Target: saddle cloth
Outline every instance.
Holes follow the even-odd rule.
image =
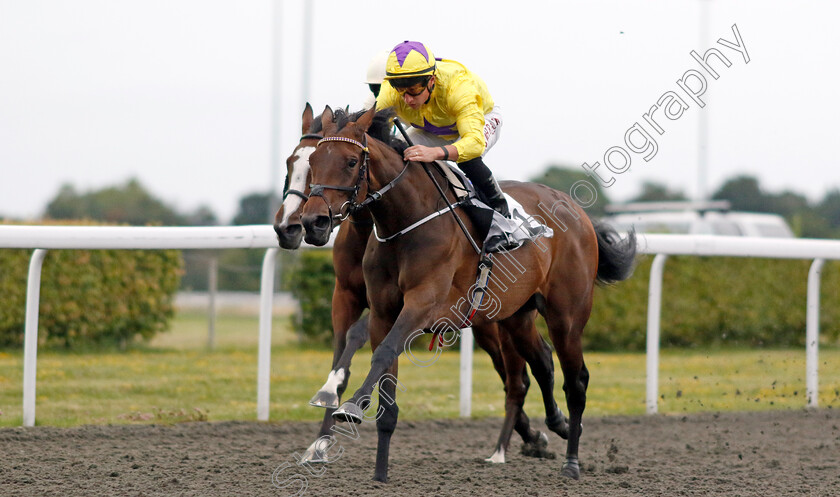
[[[500,252],[502,248],[507,251],[514,250],[522,245],[527,241],[533,241],[540,237],[545,237],[549,238],[553,236],[553,230],[539,222],[527,212],[521,204],[508,194],[504,193],[511,215],[510,219],[506,218],[480,200],[473,185],[461,170],[447,163],[437,161],[436,165],[447,178],[456,195],[460,199],[466,198],[470,205],[465,208],[466,212],[477,225],[479,233],[484,235],[483,246],[493,237],[502,236],[508,241],[502,245],[496,244]]]

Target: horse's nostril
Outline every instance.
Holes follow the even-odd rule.
[[[283,230],[284,234],[289,237],[295,237],[299,235],[302,231],[302,225],[300,224],[287,225]]]
[[[330,218],[327,216],[318,216],[313,223],[313,228],[320,230],[328,230],[330,226]]]
[[[325,215],[310,215],[308,216],[303,216],[301,219],[304,230],[308,233],[323,233],[328,232],[332,229],[332,225],[330,217]]]

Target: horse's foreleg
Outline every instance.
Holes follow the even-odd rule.
[[[391,436],[396,426],[398,411],[395,394],[398,383],[396,376],[399,355],[403,349],[405,340],[412,334],[405,331],[406,326],[393,325],[389,320],[380,318],[373,311],[370,316],[369,326],[371,345],[374,349],[370,371],[364,382],[349,400],[345,402],[333,414],[334,420],[361,423],[363,419],[371,419],[366,411],[370,405],[370,398],[375,386],[379,385],[379,406],[376,414],[378,437],[376,465],[374,480],[387,481],[388,463]],[[401,319],[405,322],[406,318],[401,315]]]
[[[302,462],[328,462],[324,453],[318,444],[317,440],[326,435],[330,435],[330,430],[335,422],[332,415],[340,402],[340,398],[349,382],[351,360],[355,352],[368,340],[368,316],[354,322],[362,312],[364,308],[353,296],[352,292],[343,290],[338,283],[333,298],[333,312],[332,317],[334,334],[333,339],[333,347],[334,353],[332,369],[326,382],[310,401],[310,405],[327,408],[316,441],[304,452]]]
[[[396,394],[398,367],[398,360],[395,360],[385,376],[379,383],[379,403],[380,409],[376,418],[378,438],[376,462],[374,480],[383,482],[387,482],[390,443],[391,437],[396,427],[399,409],[396,403]]]
[[[358,349],[362,347],[368,340],[368,316],[364,316],[353,324],[343,335],[346,341],[341,347],[341,354],[334,360],[333,367],[326,382],[310,401],[310,405],[317,407],[323,407],[333,410],[338,407],[340,399],[349,381],[352,358]],[[336,346],[336,353],[340,347]]]
[[[429,315],[428,306],[410,308],[406,305],[392,327],[389,321],[372,311],[370,315],[369,328],[372,337],[377,336],[376,344],[372,338],[372,344],[375,348],[371,361],[371,365],[368,375],[362,384],[354,393],[352,397],[342,404],[340,408],[333,413],[333,417],[338,421],[347,421],[361,424],[364,416],[364,411],[368,409],[372,392],[382,377],[386,374],[393,363],[404,350],[407,341],[412,335],[415,330],[428,328]],[[378,337],[385,335],[380,343]]]

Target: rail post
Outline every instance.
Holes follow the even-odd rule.
[[[269,399],[271,358],[272,310],[276,256],[279,248],[268,248],[265,254],[262,266],[260,302],[259,333],[258,370],[257,415],[258,421],[267,421],[269,417]]]
[[[461,330],[460,343],[460,417],[470,417],[471,413],[472,378],[473,364],[473,337],[472,328],[466,328]]]
[[[30,427],[35,425],[35,411],[36,389],[38,330],[41,272],[44,258],[48,250],[36,249],[31,256],[28,275],[26,305],[24,347],[23,396],[23,426]]]
[[[820,290],[821,271],[825,260],[817,257],[810,266],[807,287],[806,339],[806,387],[808,408],[818,408],[818,364],[819,330]]]
[[[647,378],[646,383],[646,414],[656,414],[658,409],[658,387],[659,377],[658,372],[659,364],[660,330],[662,288],[664,265],[668,256],[664,254],[657,254],[652,263],[649,282],[647,324],[646,361]]]

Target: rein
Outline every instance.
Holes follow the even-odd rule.
[[[369,184],[369,150],[366,144],[367,139],[365,134],[365,144],[350,138],[341,136],[324,137],[318,142],[318,146],[326,142],[344,142],[352,144],[360,148],[362,152],[362,165],[359,169],[359,174],[355,185],[351,187],[336,185],[311,184],[310,197],[318,196],[326,203],[330,218],[342,221],[359,210],[380,199],[400,181],[407,170],[410,162],[404,160],[404,167],[396,177],[382,188],[372,193],[368,193],[365,200],[361,202],[356,201],[362,183],[366,178]],[[481,250],[472,237],[463,222],[457,215],[454,209],[467,203],[466,199],[451,205],[444,192],[425,163],[421,163],[426,173],[432,181],[441,197],[446,204],[444,208],[427,216],[398,232],[385,238],[380,237],[374,222],[373,230],[375,239],[382,243],[389,241],[407,233],[435,218],[450,212],[455,219],[476,253],[481,255]],[[333,214],[331,206],[322,193],[328,189],[350,192],[348,200],[341,206],[337,215]],[[413,145],[401,123],[395,118],[394,123],[402,133],[409,145]],[[347,205],[347,215],[340,214]]]

